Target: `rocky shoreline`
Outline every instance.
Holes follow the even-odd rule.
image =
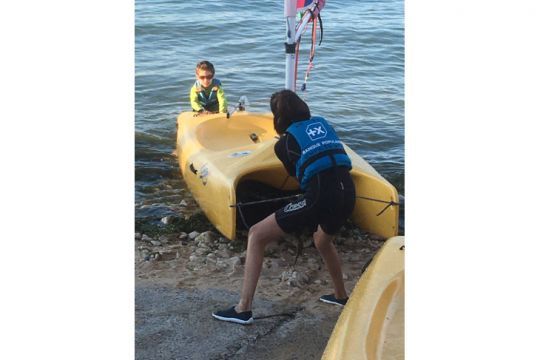
[[[206,334],[218,328],[225,332],[222,342],[199,351],[198,358],[220,358],[271,359],[278,358],[299,359],[320,358],[340,312],[340,308],[319,302],[318,297],[332,292],[331,279],[310,237],[305,234],[287,237],[267,247],[261,275],[255,296],[254,308],[255,324],[251,330],[232,324],[219,324],[210,317],[211,311],[234,304],[240,291],[243,275],[248,232],[238,232],[236,240],[231,241],[220,235],[201,212],[196,210],[191,215],[172,216],[136,222],[135,244],[135,275],[137,295],[136,302],[136,341],[137,359],[185,358],[177,352],[200,343],[210,342]],[[383,239],[362,232],[351,224],[346,224],[334,242],[342,262],[343,276],[347,292],[351,292],[368,263],[383,243]],[[200,314],[198,325],[182,323],[178,313]],[[290,317],[272,320],[256,320],[263,313],[282,313],[289,310]],[[192,297],[199,299],[197,305],[182,303],[179,299]],[[225,335],[229,332],[237,337],[230,337],[242,342],[242,347],[232,343]],[[158,321],[156,313],[166,316],[166,320]],[[191,337],[179,340],[186,333],[196,333]],[[298,253],[299,240],[303,249]],[[287,332],[287,339],[283,338],[282,332]],[[195,325],[198,330],[188,330]],[[164,294],[158,297],[155,292]],[[260,335],[252,336],[253,331]],[[195,357],[186,355],[186,359]]]
[[[191,216],[183,219],[167,216],[162,218],[159,225],[140,226],[146,233],[138,230],[135,234],[135,259],[137,280],[148,279],[148,271],[165,273],[172,268],[182,272],[176,275],[180,280],[185,274],[196,275],[218,274],[219,278],[227,278],[242,274],[246,254],[247,232],[239,232],[237,240],[229,240],[219,234],[200,212],[196,212]],[[311,237],[303,233],[299,238],[295,236],[289,236],[276,243],[270,244],[265,253],[263,274],[290,287],[302,288],[311,285],[327,285],[329,277],[324,276],[324,264],[315,248]],[[342,260],[345,280],[359,277],[363,268],[382,244],[382,239],[361,231],[348,224],[336,238],[335,243]],[[209,229],[204,231],[193,230],[205,227]],[[189,233],[178,229],[192,230]],[[299,255],[299,241],[302,248]],[[167,275],[174,278],[173,273]]]

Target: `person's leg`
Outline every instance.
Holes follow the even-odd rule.
[[[240,300],[238,304],[234,309],[238,312],[243,312],[251,310],[252,302],[260,274],[262,267],[265,247],[271,242],[277,240],[285,235],[276,221],[275,214],[271,214],[266,218],[261,221],[250,228],[248,236],[248,242],[245,265],[244,276]]]
[[[347,298],[347,294],[345,288],[342,275],[340,259],[336,249],[332,242],[334,236],[325,233],[319,225],[318,230],[313,235],[315,245],[322,257],[333,281],[334,287],[334,296],[338,299],[343,299]]]

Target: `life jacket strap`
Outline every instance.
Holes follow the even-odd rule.
[[[329,156],[334,166],[336,165],[336,162],[334,156],[335,155],[341,154],[346,155],[346,153],[344,149],[328,149],[330,150],[323,151],[315,155],[310,158],[300,167],[298,177],[298,181],[301,182],[304,175],[304,173],[307,167],[316,161],[326,156]]]

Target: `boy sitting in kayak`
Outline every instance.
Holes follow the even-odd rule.
[[[208,61],[200,61],[196,67],[196,75],[197,79],[190,91],[190,100],[193,111],[204,114],[217,113],[227,113],[227,102],[220,80],[214,78],[215,70],[213,64]]]

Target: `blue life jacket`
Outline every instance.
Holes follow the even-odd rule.
[[[296,166],[296,176],[300,184],[302,190],[306,189],[310,179],[316,174],[332,167],[341,166],[352,168],[350,159],[346,153],[342,144],[331,125],[323,117],[312,117],[311,119],[293,123],[285,130],[292,135],[298,143],[301,149],[301,154]]]
[[[206,111],[216,112],[219,111],[219,103],[217,97],[217,92],[222,83],[217,79],[213,79],[211,85],[211,90],[207,97],[204,90],[198,79],[195,83],[197,90],[198,98],[201,105]]]

